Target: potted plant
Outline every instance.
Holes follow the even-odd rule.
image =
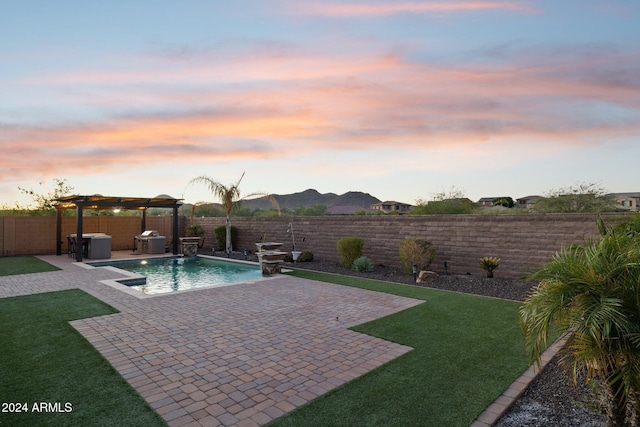
[[[198,237],[198,247],[201,248],[203,247],[205,238],[204,237],[205,231],[203,227],[201,225],[191,223],[187,228],[187,236],[190,237]]]

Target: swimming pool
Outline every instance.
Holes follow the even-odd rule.
[[[135,273],[139,277],[118,280],[118,282],[126,285],[130,288],[146,294],[159,294],[198,288],[226,286],[232,284],[254,281],[262,278],[262,273],[258,266],[241,263],[223,261],[198,256],[194,257],[169,257],[90,263],[94,267],[109,266]]]

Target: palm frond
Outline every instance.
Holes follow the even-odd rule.
[[[553,331],[570,334],[566,344],[561,351],[561,363],[573,379],[579,371],[585,371],[588,379],[601,378],[618,404],[629,402],[629,396],[640,396],[640,232],[640,220],[632,224],[620,224],[615,227],[607,226],[599,216],[597,222],[601,237],[597,240],[586,241],[581,245],[572,245],[562,249],[529,277],[541,282],[525,301],[519,312],[521,328],[525,337],[525,345],[531,356],[539,361],[541,353],[545,348]]]

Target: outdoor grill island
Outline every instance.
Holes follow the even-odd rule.
[[[147,230],[134,238],[135,242],[135,248],[138,253],[153,254],[164,254],[166,251],[166,237],[159,235],[158,231],[154,230]]]
[[[74,242],[74,251],[81,250],[84,257],[90,259],[106,259],[111,258],[111,251],[112,237],[103,233],[83,233],[81,240],[77,239],[77,234],[72,234],[68,235],[68,241]]]

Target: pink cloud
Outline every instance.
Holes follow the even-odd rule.
[[[478,11],[483,10],[503,10],[535,13],[535,9],[528,4],[523,2],[501,1],[469,1],[455,2],[449,1],[447,2],[402,2],[368,3],[364,4],[356,3],[313,3],[301,4],[297,3],[293,10],[300,14],[333,16],[338,17],[363,16],[385,16],[409,13],[410,14],[444,13]]]
[[[587,55],[540,51],[511,56],[499,63],[445,64],[410,62],[397,55],[364,53],[350,56],[292,51],[279,55],[261,54],[198,60],[191,58],[183,64],[174,58],[165,61],[173,66],[162,67],[162,58],[154,58],[124,71],[60,75],[36,83],[46,87],[63,87],[65,95],[62,104],[89,106],[95,109],[92,119],[73,118],[55,125],[0,124],[0,141],[8,156],[0,157],[0,178],[27,176],[36,170],[57,175],[69,169],[91,173],[100,170],[125,170],[144,162],[155,166],[176,163],[212,164],[234,160],[296,156],[330,150],[423,149],[427,147],[467,147],[480,141],[492,142],[535,138],[537,143],[590,144],[640,132],[638,117],[640,106],[639,52],[611,52],[604,48]],[[154,67],[157,81],[143,78],[148,67]],[[610,111],[624,112],[610,118]]]

